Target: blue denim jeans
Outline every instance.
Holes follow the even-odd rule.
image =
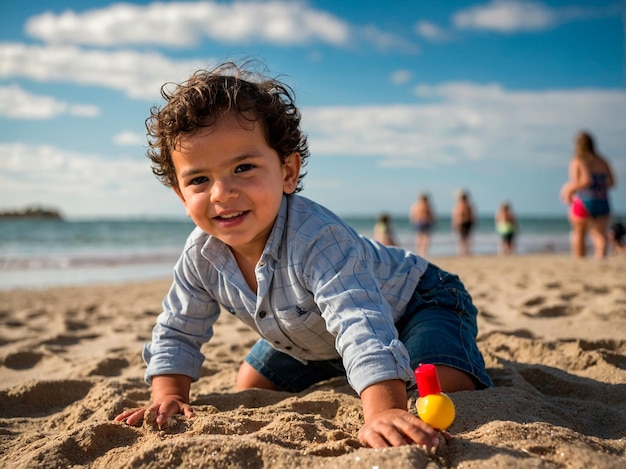
[[[428,268],[422,277],[406,309],[405,313],[396,324],[399,339],[405,346],[409,354],[411,366],[413,370],[423,363],[449,366],[463,371],[473,377],[479,389],[492,386],[492,382],[485,369],[484,360],[476,344],[477,326],[476,320],[477,310],[458,276],[442,270],[430,263]],[[341,359],[318,361],[310,361],[305,364],[286,354],[276,350],[265,339],[260,339],[252,348],[246,358],[247,363],[282,390],[294,392],[299,392],[318,382],[335,377],[346,375]]]

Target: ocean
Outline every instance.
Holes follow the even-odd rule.
[[[77,284],[135,281],[170,277],[173,265],[178,257],[187,236],[194,227],[190,220],[97,220],[81,221],[0,219],[0,289],[23,288],[39,288]],[[517,253],[564,252],[569,251],[569,225],[566,217],[521,217],[518,221],[520,228],[517,244]],[[451,231],[449,218],[441,217],[438,221],[431,239],[430,257],[456,256],[456,237]],[[473,238],[474,254],[497,254],[498,238],[494,230],[493,217],[480,217]],[[399,243],[405,248],[412,249],[414,244],[414,231],[405,216],[392,216],[394,232]],[[377,216],[343,217],[360,234],[370,236]]]

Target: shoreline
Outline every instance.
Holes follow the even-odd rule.
[[[15,289],[27,289],[40,290],[50,288],[68,286],[93,286],[103,283],[131,283],[170,278],[175,264],[178,259],[178,253],[159,253],[152,255],[113,256],[104,258],[89,256],[85,256],[66,261],[62,257],[37,261],[14,261],[10,260],[0,263],[0,291],[7,291]],[[529,252],[519,252],[510,257],[522,258],[536,256],[549,256],[566,257],[570,256],[569,251],[545,249]],[[458,258],[456,253],[426,256],[428,260],[433,261]],[[488,252],[477,252],[470,257],[500,257],[495,250]],[[405,244],[404,249],[410,249]],[[609,256],[608,262],[614,256]]]

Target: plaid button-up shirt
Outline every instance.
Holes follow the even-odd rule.
[[[349,383],[358,393],[374,383],[391,379],[413,380],[408,354],[404,346],[398,339],[394,324],[401,316],[428,264],[426,260],[402,249],[384,246],[359,235],[337,216],[323,207],[301,196],[284,196],[276,221],[256,270],[258,290],[253,292],[245,281],[228,246],[197,228],[189,236],[184,251],[174,269],[174,280],[154,329],[151,342],[144,347],[144,358],[148,364],[146,379],[149,383],[152,376],[164,374],[184,374],[197,381],[204,358],[199,348],[213,336],[213,326],[221,312],[233,314],[256,331],[274,347],[303,362],[342,357]]]

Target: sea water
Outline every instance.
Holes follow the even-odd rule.
[[[111,282],[123,282],[164,278],[171,278],[172,269],[188,235],[195,227],[189,219],[149,220],[97,220],[79,221],[0,219],[0,289],[21,288],[41,288],[51,286]],[[565,217],[521,217],[519,221],[520,231],[517,241],[516,252],[521,254],[547,252],[567,252],[569,248],[569,223]],[[442,217],[438,220],[431,238],[429,257],[452,256],[457,252],[457,235],[452,232],[449,218]],[[499,238],[495,232],[492,217],[480,217],[472,238],[474,254],[497,254]],[[415,233],[406,216],[392,216],[392,225],[398,244],[408,249],[413,249]],[[368,216],[345,216],[344,220],[362,235],[371,237],[376,215]]]

